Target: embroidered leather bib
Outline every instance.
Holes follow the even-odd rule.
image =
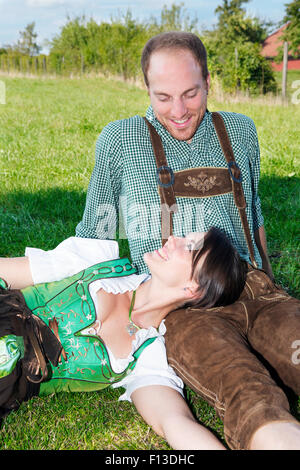
[[[102,340],[97,336],[80,333],[96,321],[96,310],[89,289],[91,282],[101,279],[127,276],[136,273],[136,269],[131,264],[127,258],[122,258],[97,264],[61,281],[51,282],[28,287],[22,290],[26,303],[33,313],[41,319],[58,336],[63,348],[60,360],[57,366],[50,365],[49,376],[50,380],[40,383],[40,396],[57,391],[92,391],[101,389],[121,380],[133,370],[139,356],[145,347],[153,342],[157,338],[151,338],[145,341],[133,355],[134,358],[123,372],[119,373],[114,372],[111,366],[108,352]]]

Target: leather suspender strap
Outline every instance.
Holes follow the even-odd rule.
[[[150,122],[144,117],[144,119],[149,129],[151,141],[155,156],[157,168],[156,175],[156,180],[158,184],[161,203],[161,223],[162,245],[166,243],[168,236],[172,234],[173,229],[172,216],[178,210],[173,186],[174,182],[174,174],[172,170],[168,165],[163,147],[160,136]]]
[[[254,267],[257,268],[257,264],[255,260],[254,249],[246,213],[246,202],[242,185],[242,174],[236,162],[225,124],[221,115],[217,112],[213,112],[212,115],[213,122],[215,127],[220,144],[228,165],[228,169],[231,177],[233,194],[235,203],[238,209],[244,232],[250,256],[251,261]]]

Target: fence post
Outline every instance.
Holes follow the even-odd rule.
[[[85,69],[84,61],[84,57],[81,51],[81,75],[85,74],[84,73],[84,67]]]

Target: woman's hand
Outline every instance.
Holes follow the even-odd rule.
[[[196,421],[182,396],[175,390],[166,386],[153,385],[139,388],[132,393],[131,398],[138,411],[145,420],[153,429],[156,433],[165,438],[173,449],[186,450],[225,450],[225,448],[215,436],[208,430]]]
[[[11,288],[16,289],[21,289],[33,284],[33,280],[31,274],[30,266],[28,257],[20,257],[16,258],[0,258],[0,278],[4,279]]]

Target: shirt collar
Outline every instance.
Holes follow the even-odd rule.
[[[146,117],[150,123],[154,126],[163,141],[169,142],[173,144],[177,142],[177,143],[181,142],[186,145],[191,145],[184,141],[180,141],[171,136],[171,135],[161,123],[157,119],[154,113],[152,106],[150,105],[147,110]],[[197,144],[203,139],[210,121],[211,119],[210,112],[207,110],[197,130],[192,139],[192,144]]]

